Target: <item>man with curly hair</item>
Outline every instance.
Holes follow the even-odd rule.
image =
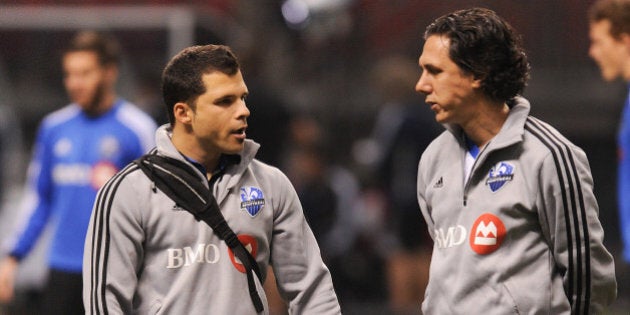
[[[546,123],[529,115],[530,103],[519,95],[527,84],[530,67],[519,36],[507,22],[490,9],[475,8],[448,13],[427,26],[423,51],[418,62],[423,71],[415,89],[426,96],[426,102],[434,112],[436,120],[448,129],[432,142],[424,153],[419,164],[417,192],[419,204],[434,242],[429,280],[422,308],[424,314],[598,314],[616,298],[616,286],[613,259],[603,244],[603,232],[598,216],[598,206],[593,191],[593,182],[587,158],[583,151]]]

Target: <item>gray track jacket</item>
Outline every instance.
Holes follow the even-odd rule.
[[[593,182],[585,153],[547,124],[529,115],[530,106],[527,100],[519,97],[501,130],[479,154],[467,181],[463,178],[466,149],[461,130],[448,125],[446,131],[432,142],[421,158],[418,176],[418,201],[434,242],[430,273],[430,278],[422,308],[425,315],[440,314],[597,314],[616,297],[616,283],[612,257],[602,244],[604,234],[598,218],[598,206],[593,193]]]
[[[154,186],[136,165],[131,164],[115,176],[100,190],[95,204],[86,239],[83,276],[84,286],[83,299],[88,314],[256,314],[249,295],[244,267],[206,223],[196,221],[188,211],[176,207],[175,203],[159,190],[153,191]],[[229,167],[213,186],[213,193],[227,222],[256,259],[263,274],[270,263],[273,267],[280,292],[289,300],[291,314],[340,314],[340,309],[329,272],[322,260],[318,246],[305,218],[295,190],[282,172],[253,158],[259,145],[247,139],[240,163]],[[166,126],[161,126],[156,133],[157,153],[185,161],[172,144]],[[267,314],[268,310],[262,287],[257,283]],[[205,175],[199,172],[200,180],[206,182]]]

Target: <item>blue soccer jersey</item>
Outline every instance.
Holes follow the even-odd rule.
[[[619,153],[618,174],[618,199],[619,215],[623,249],[623,257],[626,262],[630,264],[630,93],[629,93],[623,110],[622,117],[618,133],[618,149]]]
[[[10,254],[19,259],[28,254],[48,222],[52,220],[56,223],[49,253],[49,268],[70,272],[81,272],[82,268],[84,241],[95,197],[98,190],[109,178],[131,161],[154,147],[154,133],[156,125],[152,118],[128,102],[119,99],[109,111],[99,117],[91,117],[85,114],[77,104],[71,104],[46,116],[38,130],[32,161],[29,166],[27,200],[28,207],[23,226]]]

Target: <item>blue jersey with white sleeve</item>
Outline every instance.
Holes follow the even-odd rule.
[[[55,225],[49,253],[49,268],[69,272],[81,272],[82,268],[84,241],[93,205],[97,191],[108,179],[127,164],[153,147],[156,125],[152,118],[129,102],[118,100],[109,111],[97,117],[88,116],[77,104],[71,104],[46,116],[39,128],[34,148],[33,157],[28,169],[28,185],[26,203],[28,211],[24,212],[23,226],[10,254],[18,259],[25,257],[36,242],[47,223],[51,220]]]
[[[620,224],[623,248],[623,257],[626,262],[630,264],[630,88],[629,93],[624,106],[622,114],[622,118],[618,133],[618,149],[619,153],[618,172],[618,201]]]

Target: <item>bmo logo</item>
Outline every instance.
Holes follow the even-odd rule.
[[[445,229],[443,228],[436,229],[435,232],[434,242],[438,248],[443,249],[454,247],[465,243],[467,235],[467,231],[465,227],[461,225],[452,226]]]
[[[478,254],[483,255],[489,254],[497,250],[500,246],[506,234],[506,230],[502,221],[495,215],[488,213],[484,213],[475,221],[472,227],[469,239],[471,249]]]

